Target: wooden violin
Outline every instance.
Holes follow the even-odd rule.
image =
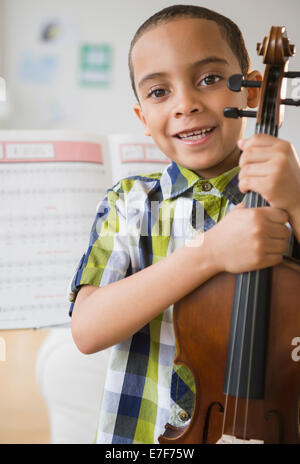
[[[210,279],[193,292],[174,305],[173,321],[178,355],[173,362],[187,366],[194,376],[196,391],[194,410],[189,424],[183,427],[176,427],[166,423],[166,431],[157,440],[162,444],[233,443],[300,443],[300,259],[293,255],[284,257],[281,263],[271,268],[240,274],[221,273]],[[284,78],[300,77],[300,73],[287,72],[288,59],[295,53],[295,47],[290,44],[284,27],[272,27],[269,34],[256,49],[266,65],[263,82],[244,81],[241,75],[231,76],[228,84],[232,91],[239,91],[242,86],[261,86],[260,102],[257,114],[235,108],[225,108],[224,115],[228,117],[256,116],[256,133],[268,134],[276,137],[283,120],[283,109],[285,104],[298,106],[300,102],[284,98]],[[249,209],[268,205],[258,193],[248,192],[245,199]],[[293,243],[297,244],[296,239],[292,235]]]

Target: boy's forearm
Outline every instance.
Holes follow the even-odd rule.
[[[72,333],[79,350],[88,354],[105,349],[131,336],[170,305],[174,303],[192,291],[219,271],[212,259],[208,248],[204,243],[198,247],[183,247],[159,262],[129,277],[95,290],[80,302],[80,291],[73,311],[72,320]]]

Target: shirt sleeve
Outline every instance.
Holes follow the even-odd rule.
[[[130,257],[128,247],[128,243],[127,224],[125,210],[125,201],[124,194],[117,185],[115,188],[108,190],[105,198],[99,205],[91,231],[88,249],[83,255],[80,260],[75,274],[70,285],[69,298],[71,302],[69,313],[71,317],[76,298],[81,285],[87,284],[100,287],[119,280],[123,278],[127,275],[130,268]]]

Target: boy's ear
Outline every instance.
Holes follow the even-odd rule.
[[[246,89],[248,94],[247,97],[247,103],[248,107],[253,108],[257,107],[259,102],[261,88],[252,88],[250,87]],[[262,81],[262,76],[259,71],[255,70],[248,74],[247,79],[248,80],[253,80]]]
[[[151,136],[151,134],[147,126],[147,124],[142,110],[140,104],[136,103],[134,106],[134,111],[140,120],[143,124],[145,129],[145,135],[147,136]]]

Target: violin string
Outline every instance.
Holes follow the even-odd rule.
[[[247,386],[247,392],[245,406],[244,432],[244,439],[246,439],[248,420],[249,397],[250,387],[251,374],[252,368],[252,360],[254,340],[254,332],[256,316],[257,312],[258,290],[258,281],[259,271],[256,271],[255,277],[254,300],[254,307],[252,325],[251,332],[250,351],[248,371]]]
[[[255,271],[254,293],[253,300],[253,311],[251,325],[250,349],[248,365],[247,384],[245,407],[244,424],[243,439],[246,441],[248,420],[249,404],[250,387],[251,379],[252,363],[253,353],[254,339],[255,323],[257,311],[258,293],[258,283],[259,271]],[[267,126],[267,122],[266,119],[261,127],[260,125],[260,133],[263,131],[264,134]],[[253,207],[258,208],[258,200],[259,198],[256,192],[255,201]],[[246,312],[248,312],[248,307]],[[242,346],[244,347],[244,342]]]
[[[248,418],[249,406],[249,396],[251,379],[252,367],[252,362],[254,342],[254,338],[255,324],[257,312],[258,302],[258,283],[260,271],[256,271],[255,275],[255,279],[253,305],[254,305],[253,309],[250,344],[250,350],[248,370],[247,381],[247,390],[245,406],[244,431],[243,436],[245,441],[247,433]],[[275,106],[274,100],[269,96],[267,99],[268,103],[268,110],[264,112],[264,121],[263,126],[260,127],[260,132],[265,134],[274,135],[274,123],[273,118]],[[255,207],[258,207],[259,194],[256,194]],[[261,197],[261,206],[266,206],[266,201]],[[271,114],[271,118],[267,118],[269,114]]]
[[[234,323],[234,331],[233,340],[230,357],[230,363],[228,377],[227,385],[226,392],[227,390],[225,401],[224,413],[222,431],[222,435],[224,434],[228,403],[229,393],[229,386],[231,383],[231,374],[233,362],[233,356],[235,344],[237,336],[236,337],[237,331],[237,323],[239,316],[241,305],[241,301],[242,285],[243,281],[245,282],[246,277],[247,281],[246,289],[247,287],[246,295],[246,299],[248,299],[248,296],[250,284],[250,272],[241,275],[239,281],[237,305],[238,310],[236,311],[236,315]],[[241,357],[240,355],[239,365],[239,369],[238,382],[236,394],[234,413],[234,418],[232,428],[232,435],[234,435],[235,431],[236,418],[237,414],[237,394],[239,387],[240,380],[241,362]],[[249,199],[247,207],[251,206],[253,193],[251,190],[248,196]],[[244,338],[245,321],[244,320],[243,338]]]
[[[239,392],[241,376],[242,358],[243,358],[244,350],[245,330],[248,310],[248,306],[246,306],[244,313],[243,327],[242,332],[242,345],[241,343],[242,348],[240,352],[239,361],[238,375],[238,379],[236,388],[235,401],[234,409],[233,428],[233,436],[235,436],[235,432],[237,415],[238,408]],[[245,283],[246,289],[245,301],[247,302],[249,297],[251,275],[250,271],[242,274],[242,279]],[[252,207],[253,196],[253,192],[251,190],[248,195],[248,199],[249,199],[247,207]],[[241,309],[238,310],[241,311]]]
[[[232,431],[232,435],[234,436],[235,432],[237,413],[238,407],[238,393],[240,384],[241,374],[241,365],[243,350],[241,350],[239,361],[239,365],[238,380],[236,390],[234,410],[234,415]],[[238,296],[238,300],[237,307],[240,308],[241,294],[242,282],[244,282],[246,289],[246,302],[248,299],[250,287],[250,279],[251,275],[249,271],[248,273],[243,273],[239,281]],[[237,322],[239,314],[240,309],[236,313],[236,317],[234,327],[234,332],[233,339],[232,348],[230,356],[230,363],[227,386],[230,383],[231,373],[232,369],[233,359],[233,353],[235,344],[237,328]],[[222,431],[222,435],[224,434],[228,403],[228,386],[225,401],[224,415],[223,422]],[[247,315],[248,308],[246,308],[246,312],[243,324],[242,346],[244,346],[245,330],[245,326]],[[253,193],[251,190],[248,195],[248,203],[247,207],[251,207],[253,200]]]
[[[252,361],[253,346],[254,334],[254,327],[257,309],[258,279],[258,271],[255,271],[254,299],[254,307],[251,324],[250,352],[248,368],[247,385],[247,391],[245,405],[244,433],[244,441],[246,438],[247,425],[248,411],[249,398],[250,384],[250,373]],[[249,310],[249,305],[247,305],[249,295],[250,291],[251,272],[246,273],[246,295],[245,299],[246,303],[246,307],[244,313],[242,340],[241,347],[242,345],[239,362],[238,381],[236,391],[235,407],[234,418],[234,425],[233,429],[235,434],[236,421],[239,397],[238,396],[241,378],[241,373],[242,359],[244,352],[245,348],[245,332],[246,322]],[[254,208],[258,208],[258,194],[251,191],[249,197],[249,207]]]
[[[229,368],[228,377],[226,388],[225,404],[224,409],[223,421],[222,428],[222,436],[224,435],[227,412],[228,403],[229,395],[229,387],[230,383],[231,375],[233,360],[233,355],[236,336],[237,328],[238,312],[237,310],[236,315],[234,322],[234,328],[233,333],[234,331],[233,340],[234,340],[232,344],[230,356]],[[239,284],[237,292],[238,297],[237,299],[238,301],[237,306],[240,307],[241,293],[242,282],[242,278],[239,279]]]

